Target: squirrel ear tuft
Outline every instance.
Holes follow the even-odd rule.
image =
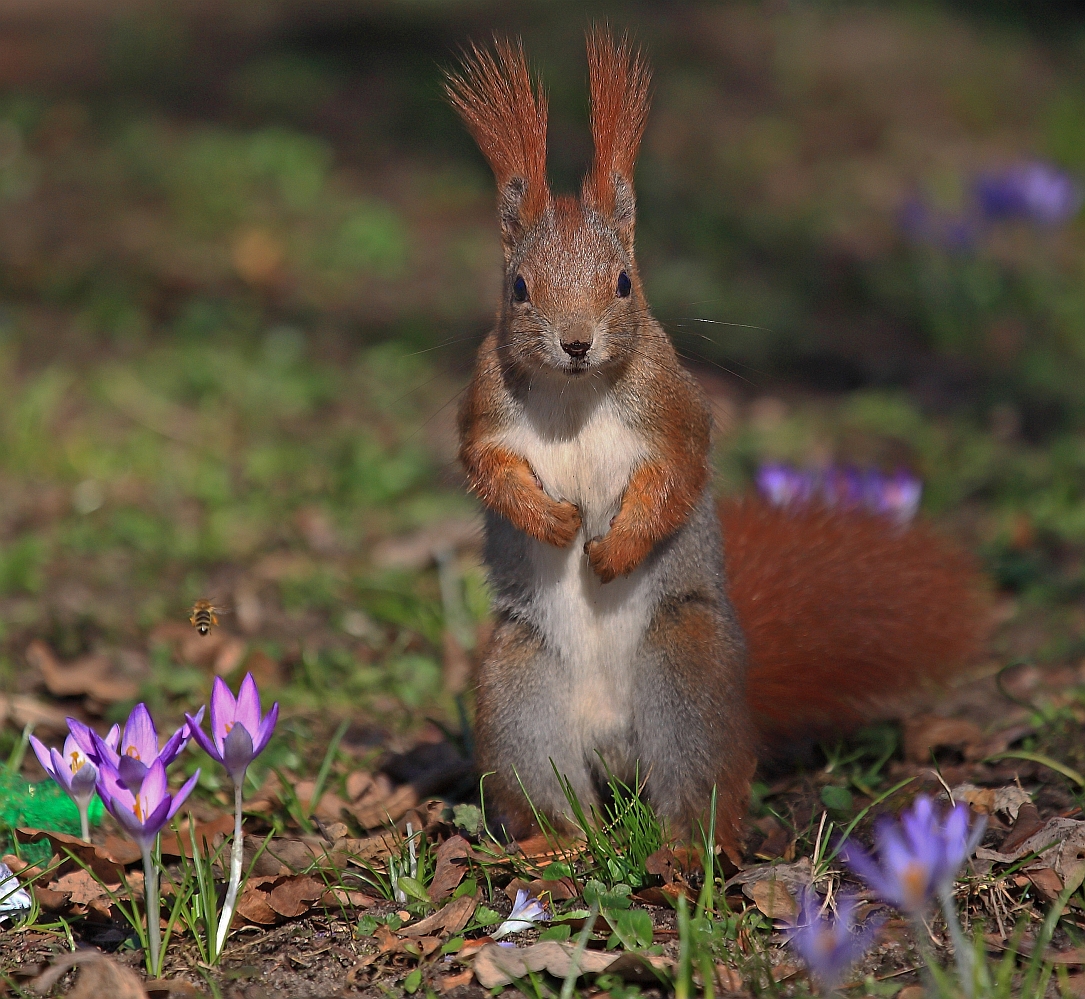
[[[514,45],[506,40],[496,40],[493,52],[474,45],[464,54],[461,71],[448,73],[445,90],[450,102],[465,124],[494,172],[498,188],[498,205],[506,259],[527,230],[550,208],[552,200],[546,174],[547,101],[542,89],[533,85],[521,43]]]
[[[593,167],[584,181],[582,196],[584,201],[610,220],[628,248],[632,249],[635,221],[634,166],[646,124],[649,105],[650,71],[640,50],[633,50],[626,36],[617,44],[608,32],[596,28],[589,34],[587,41],[591,102],[591,128],[594,145]]]

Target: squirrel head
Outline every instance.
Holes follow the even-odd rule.
[[[504,262],[504,282],[499,329],[503,359],[529,368],[575,376],[625,363],[635,353],[648,313],[634,258],[635,198],[632,175],[648,112],[650,74],[640,52],[632,50],[627,40],[616,43],[607,33],[595,31],[587,37],[594,158],[579,196],[552,196],[546,176],[546,95],[533,84],[521,46],[498,40],[493,52],[475,47],[465,56],[461,72],[448,76],[447,94],[495,173]]]

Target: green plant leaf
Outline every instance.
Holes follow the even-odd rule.
[[[833,785],[827,785],[821,789],[821,800],[826,807],[832,810],[842,812],[851,812],[854,806],[852,794],[844,787]]]
[[[412,994],[417,991],[421,984],[422,980],[422,973],[421,968],[416,968],[403,980],[403,988],[407,993]]]

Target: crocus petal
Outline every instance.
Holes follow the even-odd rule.
[[[120,780],[133,794],[139,794],[143,783],[149,771],[148,767],[141,761],[128,755],[120,756],[116,769]]]
[[[279,712],[279,703],[275,702],[269,712],[264,718],[254,739],[253,752],[254,758],[262,752],[270,740],[276,725]]]
[[[223,742],[227,733],[227,725],[235,720],[236,714],[236,702],[226,683],[221,678],[216,676],[213,686],[210,707],[210,713],[211,735],[219,751],[216,755],[221,759]]]
[[[191,716],[186,714],[186,720],[193,739],[206,753],[218,762],[222,762],[222,755],[220,749],[205,733],[200,726],[197,720]]]
[[[71,771],[63,758],[54,747],[49,750],[50,759],[52,763],[52,776],[54,780],[66,793],[71,794],[71,784],[72,776]]]
[[[258,689],[255,681],[251,673],[247,673],[241,684],[236,704],[235,721],[243,724],[251,735],[255,735],[259,730],[261,718],[260,702]]]
[[[232,727],[224,742],[223,751],[223,765],[236,785],[240,785],[243,780],[247,768],[254,757],[252,739],[244,725],[237,721]]]
[[[167,767],[173,762],[184,748],[189,738],[190,728],[186,722],[167,740],[158,754]]]
[[[115,770],[119,762],[119,755],[115,747],[108,743],[95,732],[91,731],[91,735],[94,747],[94,753],[87,756],[100,766],[106,764],[111,765]]]
[[[72,798],[78,802],[88,802],[93,797],[98,779],[98,768],[88,760],[71,776],[71,784],[69,792]]]
[[[149,769],[143,781],[140,795],[144,800],[148,811],[154,811],[168,795],[168,785],[165,767],[160,759],[156,759]]]
[[[129,836],[142,846],[148,841],[144,824],[139,819],[131,807],[125,808],[114,798],[113,805],[110,811],[114,818],[122,825]]]
[[[158,756],[159,749],[157,732],[150,714],[145,704],[140,702],[133,709],[126,723],[120,749],[121,755],[133,756],[147,765]]]
[[[166,818],[164,822],[169,822],[180,808],[195,787],[200,775],[200,771],[198,768],[191,777],[182,786],[174,796]]]
[[[38,760],[41,765],[52,778],[56,779],[53,761],[51,755],[51,750],[44,745],[36,736],[30,734],[29,741],[31,746]]]
[[[119,724],[114,724],[103,739],[105,744],[115,751],[119,745],[121,733]]]
[[[194,726],[187,721],[188,716],[186,714],[186,722],[183,728],[184,739],[188,740],[192,738],[192,727],[198,728],[202,725],[202,721],[206,711],[206,706],[201,706],[193,718],[195,724]]]
[[[87,757],[93,760],[98,753],[96,744],[97,734],[88,726],[76,719],[68,716],[66,720],[69,728],[69,737],[73,739]]]

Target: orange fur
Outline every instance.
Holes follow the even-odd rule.
[[[503,516],[528,535],[561,548],[568,547],[581,527],[581,518],[577,506],[566,501],[554,501],[543,491],[527,461],[505,448],[492,445],[466,445],[461,450],[461,457],[469,477],[469,486],[487,506]]]
[[[613,215],[615,206],[615,174],[631,188],[636,158],[646,125],[649,107],[650,71],[639,50],[634,51],[625,37],[618,45],[606,32],[595,30],[589,34],[587,41],[591,103],[591,129],[594,145],[593,165],[584,183],[583,198],[604,216]]]
[[[493,170],[500,190],[518,177],[527,183],[521,210],[524,221],[529,224],[540,217],[550,205],[551,199],[546,173],[547,100],[541,88],[534,88],[521,44],[498,40],[493,53],[475,46],[465,55],[462,72],[449,74],[446,86],[447,95]]]
[[[749,648],[748,698],[756,726],[768,745],[795,736],[852,727],[873,719],[891,699],[902,697],[924,683],[943,683],[978,657],[988,630],[984,587],[973,558],[922,522],[898,530],[882,516],[821,508],[780,509],[751,499],[720,503],[729,592]]]

